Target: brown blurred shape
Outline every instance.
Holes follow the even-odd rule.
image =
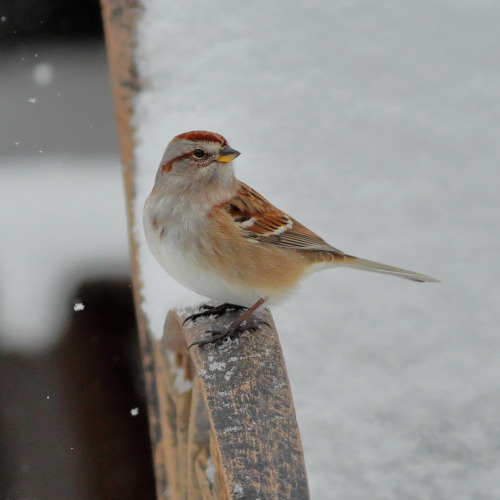
[[[60,343],[49,354],[30,358],[12,354],[0,356],[0,498],[11,499],[29,498],[44,499],[155,499],[155,493],[146,410],[131,290],[127,279],[112,280],[87,281],[80,286],[70,304],[72,311],[75,298],[85,306],[83,310],[74,312]]]

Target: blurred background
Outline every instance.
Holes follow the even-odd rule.
[[[495,500],[500,498],[500,307],[498,252],[500,245],[500,139],[500,3],[489,0],[269,1],[146,0],[138,31],[137,65],[144,86],[136,102],[137,216],[150,188],[165,144],[178,132],[197,129],[220,131],[242,154],[234,164],[238,177],[340,249],[353,254],[436,276],[443,283],[422,285],[367,273],[339,270],[312,275],[284,305],[273,310],[287,364],[304,447],[312,498],[358,500]],[[125,211],[114,120],[98,1],[2,0],[0,7],[0,412],[0,498],[151,499],[153,492],[144,403],[129,284]],[[201,301],[165,275],[140,240],[146,314],[154,334],[160,335],[167,308]]]
[[[0,7],[0,228],[0,437],[0,499],[154,499],[154,490],[142,377],[135,327],[128,264],[128,246],[118,147],[98,0],[68,2],[61,0],[2,0]]]

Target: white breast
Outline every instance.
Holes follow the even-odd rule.
[[[159,230],[154,228],[152,223],[154,216],[151,209],[146,204],[144,215],[144,225],[146,238],[149,248],[162,267],[176,280],[184,286],[202,295],[217,301],[232,303],[248,307],[252,305],[262,296],[260,292],[256,290],[242,288],[228,282],[216,273],[210,270],[210,266],[197,251],[196,236],[202,234],[206,227],[206,216],[188,214],[180,220],[172,220]]]

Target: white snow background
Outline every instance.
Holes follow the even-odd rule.
[[[500,499],[500,394],[498,265],[500,198],[499,190],[500,4],[488,1],[441,1],[229,2],[145,0],[137,51],[140,75],[147,86],[137,101],[138,169],[136,212],[138,221],[165,145],[175,134],[196,128],[220,132],[242,155],[234,162],[238,176],[338,248],[360,256],[434,275],[443,284],[417,284],[394,278],[347,270],[334,270],[311,277],[285,305],[273,309],[290,376],[306,458],[312,498],[353,500],[378,499]],[[142,242],[141,252],[147,309],[154,331],[160,333],[166,310],[173,305],[200,300],[166,277]]]
[[[126,233],[126,215],[118,161],[112,158],[44,157],[3,160],[0,187],[0,221],[4,237],[1,242],[0,277],[0,345],[5,349],[21,349],[34,352],[49,348],[60,336],[64,322],[74,310],[66,302],[80,280],[109,276],[121,276],[127,272],[128,244]],[[115,162],[115,170],[108,167]]]
[[[312,498],[317,500],[500,499],[500,431],[499,250],[500,62],[500,3],[485,0],[419,1],[254,2],[250,3],[145,0],[137,51],[140,75],[146,86],[137,103],[137,220],[166,143],[176,134],[197,128],[221,132],[242,155],[234,162],[238,176],[338,248],[355,255],[433,275],[444,282],[440,284],[420,284],[352,270],[334,270],[312,275],[289,301],[272,309],[286,357],[304,447]],[[127,254],[124,215],[119,174],[103,167],[110,159],[67,157],[62,160],[43,153],[36,159],[37,171],[33,174],[34,157],[5,165],[0,184],[0,214],[2,231],[0,268],[2,343],[8,346],[30,344],[25,332],[37,333],[32,343],[41,344],[57,329],[56,306],[67,294],[56,277],[75,270],[70,263],[79,260],[82,271],[120,266]],[[159,335],[167,309],[202,301],[176,284],[154,261],[142,242],[141,253],[147,310],[154,331]],[[43,106],[42,91],[36,93],[40,101],[25,106]]]

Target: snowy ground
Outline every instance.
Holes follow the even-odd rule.
[[[500,202],[498,187],[500,68],[500,5],[488,1],[398,2],[256,2],[240,4],[219,0],[215,5],[193,0],[176,4],[147,0],[139,40],[140,71],[148,86],[138,102],[138,213],[150,187],[164,147],[173,135],[191,129],[209,129],[225,135],[242,154],[236,162],[237,175],[343,251],[433,275],[444,283],[423,285],[347,270],[330,271],[311,277],[289,302],[274,310],[289,369],[306,456],[313,499],[492,499],[500,497],[499,423],[500,399],[498,254]],[[141,254],[146,282],[146,307],[155,330],[160,333],[165,309],[180,302],[197,300],[163,275],[144,247]]]
[[[102,276],[123,275],[128,273],[128,246],[122,182],[118,161],[112,157],[95,159],[80,157],[41,157],[2,160],[0,191],[0,226],[2,230],[0,269],[0,288],[2,299],[0,303],[0,345],[4,348],[21,348],[31,351],[48,348],[61,334],[64,322],[73,311],[66,300],[80,280]]]
[[[434,275],[442,284],[419,284],[344,269],[312,276],[286,304],[273,310],[287,360],[305,452],[312,497],[317,500],[500,499],[500,364],[498,263],[500,200],[499,193],[500,5],[486,0],[378,2],[357,1],[248,3],[147,0],[139,40],[140,72],[147,86],[138,103],[138,211],[149,190],[165,144],[178,132],[202,128],[223,133],[242,154],[235,163],[238,176],[338,248],[360,256]],[[95,71],[82,52],[60,64],[53,61],[53,80],[43,85],[45,70],[32,73],[38,62],[30,59],[30,69],[16,86],[21,101],[1,101],[2,148],[0,194],[0,277],[2,341],[7,346],[30,344],[29,332],[41,346],[57,328],[56,306],[76,267],[86,271],[124,265],[128,253],[117,159],[102,155],[116,146],[89,126],[97,120],[82,104],[73,109],[73,99],[93,100],[109,94],[103,67]],[[168,307],[201,301],[166,276],[143,247],[142,252],[148,309],[154,330],[159,332]],[[64,107],[75,110],[59,126],[60,134],[48,133],[66,87],[58,79],[64,68],[86,81],[94,79],[100,84],[66,101]],[[74,154],[63,131],[70,126],[83,138]],[[23,140],[24,153],[18,153],[17,136],[32,127],[39,141]],[[16,110],[24,116],[24,125],[11,128]],[[16,84],[2,71],[0,83]]]

